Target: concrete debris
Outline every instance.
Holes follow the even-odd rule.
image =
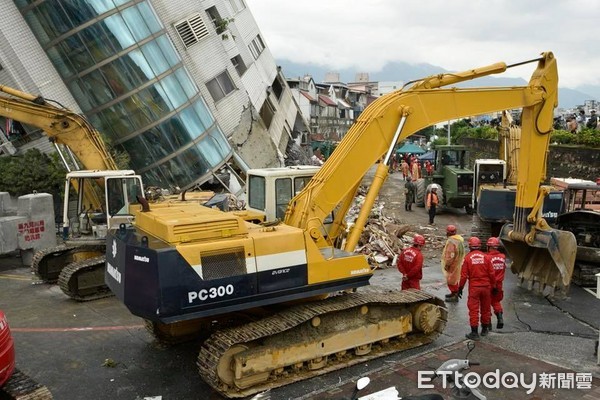
[[[403,249],[412,245],[413,236],[418,233],[425,236],[427,250],[438,249],[441,253],[446,238],[443,231],[436,227],[406,224],[400,218],[385,216],[385,204],[377,199],[374,204],[364,230],[360,237],[358,245],[355,251],[366,255],[372,265],[382,268],[397,267],[392,263],[395,257]],[[361,186],[346,218],[349,229],[356,219],[364,201],[367,189]]]

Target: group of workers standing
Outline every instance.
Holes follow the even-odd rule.
[[[422,165],[418,157],[412,154],[407,154],[403,156],[399,154],[393,154],[392,157],[391,168],[391,172],[395,172],[399,170],[402,174],[402,178],[406,180],[409,178],[415,181],[418,179],[423,177],[422,169],[424,168],[427,175],[432,175],[434,167],[432,163],[427,159]]]
[[[468,296],[467,303],[471,331],[465,336],[470,339],[479,339],[479,328],[481,324],[481,336],[486,336],[492,328],[492,309],[497,318],[497,329],[502,329],[504,325],[502,304],[503,294],[503,284],[506,267],[506,259],[504,254],[499,251],[500,243],[498,237],[491,237],[487,242],[487,253],[481,252],[481,242],[479,238],[474,236],[467,240],[468,253],[465,248],[462,236],[458,235],[455,225],[448,225],[446,229],[447,238],[442,255],[442,269],[450,292],[446,296],[446,302],[457,302],[462,298],[463,290],[468,281]],[[397,268],[402,274],[402,290],[413,289],[420,289],[420,280],[422,279],[423,257],[421,250],[425,243],[423,235],[415,234],[412,246],[402,251],[397,260]]]

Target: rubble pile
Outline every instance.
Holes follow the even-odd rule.
[[[366,255],[370,264],[383,268],[395,267],[395,259],[402,249],[411,245],[413,237],[416,233],[423,235],[426,241],[426,251],[437,250],[441,251],[445,242],[445,236],[438,234],[438,230],[429,226],[414,225],[408,224],[398,218],[385,215],[385,203],[376,199],[355,251]],[[350,229],[356,219],[364,201],[367,189],[361,186],[346,217],[347,224]]]

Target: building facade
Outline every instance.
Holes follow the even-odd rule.
[[[243,0],[202,1],[164,0],[14,0],[14,4],[7,4],[0,16],[0,53],[2,60],[0,83],[55,100],[76,112],[82,112],[101,133],[112,148],[129,156],[131,167],[141,174],[148,185],[188,188],[209,182],[236,193],[243,185],[241,177],[247,168],[281,166],[295,136],[306,129],[299,111],[250,11]]]

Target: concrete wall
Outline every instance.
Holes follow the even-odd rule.
[[[555,145],[551,145],[548,156],[547,177],[548,181],[551,177],[565,177],[594,180],[600,176],[600,149],[596,149]],[[498,158],[498,151],[499,145],[497,141],[484,139],[462,138],[460,143],[471,147],[471,162],[477,158]]]
[[[9,253],[17,250],[21,250],[23,265],[31,265],[32,256],[35,251],[57,245],[55,229],[55,219],[52,194],[43,193],[20,196],[17,202],[17,215],[9,215],[9,205],[12,201],[7,192],[1,192],[0,197],[0,254]]]

